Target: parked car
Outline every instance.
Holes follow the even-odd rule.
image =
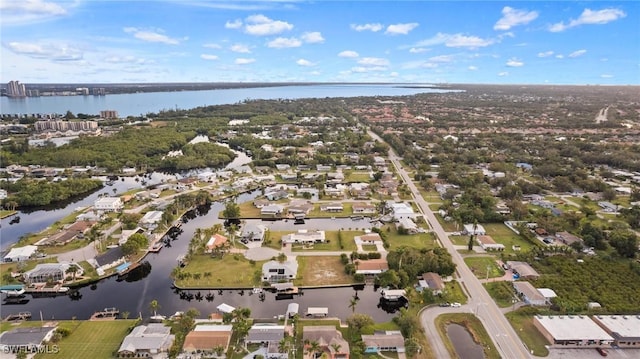
[[[442,307],[449,307],[450,305],[451,304],[447,302],[445,303],[440,303],[439,306]]]
[[[451,303],[451,307],[455,307],[456,308],[461,307],[461,304],[457,302],[453,302],[455,303]]]
[[[606,350],[602,348],[596,348],[596,349],[600,355],[604,357],[608,356],[608,354]]]

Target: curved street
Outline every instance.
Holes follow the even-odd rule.
[[[457,312],[464,311],[474,313],[480,320],[503,358],[531,358],[529,351],[523,344],[517,334],[500,309],[489,295],[480,282],[465,264],[463,258],[456,250],[439,222],[407,172],[402,166],[399,158],[394,150],[390,148],[389,153],[389,159],[395,167],[399,175],[408,186],[417,205],[442,245],[452,256],[453,261],[456,265],[458,277],[461,285],[466,291],[469,297],[468,303],[460,308],[443,308],[439,310],[428,309],[422,312],[421,321],[434,352],[438,358],[450,357],[435,327],[434,320],[437,315],[446,312]],[[382,139],[373,132],[368,131],[371,137],[385,143]]]

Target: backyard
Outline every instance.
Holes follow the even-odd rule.
[[[514,253],[513,246],[519,246],[521,251],[529,251],[534,245],[523,239],[518,235],[512,231],[505,225],[501,223],[491,223],[489,224],[483,224],[483,226],[486,230],[487,234],[493,238],[496,243],[500,243],[505,246],[504,253]]]
[[[196,255],[192,256],[185,267],[178,270],[174,269],[175,278],[175,282],[178,287],[187,288],[195,288],[208,287],[212,288],[239,287],[252,287],[260,283],[260,276],[262,265],[267,261],[250,261],[239,254],[227,254],[222,258],[213,258],[209,255]]]
[[[472,257],[467,257],[463,259],[469,268],[475,275],[479,279],[502,277],[505,273],[503,269],[498,265],[493,257],[483,256],[476,256]]]
[[[353,278],[345,273],[344,266],[340,261],[340,257],[334,256],[315,256],[311,257],[297,256],[298,266],[298,277],[293,283],[301,286],[318,286],[344,284],[353,283]]]

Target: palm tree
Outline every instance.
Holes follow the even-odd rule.
[[[283,353],[288,352],[288,351],[290,347],[290,343],[288,339],[290,337],[285,337],[281,339],[278,344],[278,351],[279,353]]]
[[[78,267],[76,265],[72,265],[64,272],[67,274],[72,274],[73,278],[73,281],[75,281],[77,270],[78,272]]]
[[[319,344],[317,341],[313,341],[309,343],[309,346],[307,350],[308,354],[313,355],[314,359],[315,358],[317,353],[319,353],[321,349]]]
[[[216,355],[216,356],[221,357],[224,353],[224,346],[220,345],[218,345],[214,347],[213,350]]]
[[[281,252],[280,252],[276,258],[279,263],[285,263],[283,262],[287,261],[287,257],[285,253]]]
[[[351,298],[350,300],[349,307],[352,311],[352,313],[355,313],[355,309],[358,302],[358,299],[356,298]]]
[[[122,312],[123,319],[126,319],[124,320],[128,319],[128,318],[130,314],[131,313],[127,311],[123,311],[125,312]]]
[[[151,310],[153,311],[155,317],[156,315],[157,317],[157,311],[160,307],[160,306],[157,300],[155,300],[155,299],[151,301],[149,305]]]
[[[336,343],[332,343],[334,344],[331,344],[331,348],[333,349],[335,353],[339,353],[341,348],[341,345]]]

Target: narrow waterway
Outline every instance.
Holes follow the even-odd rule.
[[[447,334],[454,347],[456,353],[459,358],[470,359],[483,359],[484,355],[483,348],[479,344],[475,343],[471,335],[464,326],[457,324],[449,324],[446,329]]]

